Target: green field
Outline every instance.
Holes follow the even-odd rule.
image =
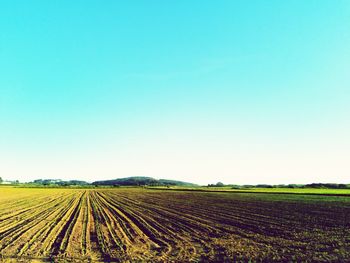
[[[152,189],[176,190],[200,191],[217,192],[230,192],[253,193],[279,193],[302,194],[311,194],[332,195],[350,195],[350,189],[329,189],[307,188],[254,188],[238,189],[234,189],[231,187],[186,187],[178,186],[180,187],[175,186],[167,187],[162,186],[158,187],[148,187]]]

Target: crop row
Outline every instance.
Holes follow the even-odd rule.
[[[348,219],[350,212],[349,198],[340,198],[329,201],[325,196],[305,198],[276,195],[186,192],[149,190],[138,188],[122,189],[91,189],[87,190],[63,189],[12,189],[0,198],[0,257],[18,258],[55,259],[73,259],[77,261],[175,261],[182,262],[202,260],[222,261],[243,260],[266,261],[343,261],[350,260],[350,223]]]

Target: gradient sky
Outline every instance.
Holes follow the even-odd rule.
[[[202,184],[221,182],[241,184],[334,182],[350,184],[350,0],[239,1],[159,0],[130,1],[6,0],[0,4],[0,175],[3,179],[26,181],[42,178],[80,179],[90,181],[131,176],[148,176],[189,181]]]

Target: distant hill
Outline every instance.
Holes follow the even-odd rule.
[[[197,185],[192,183],[180,181],[164,179],[159,179],[158,182],[162,185],[166,185],[183,186],[199,186]]]
[[[138,186],[142,185],[161,186],[165,186],[169,185],[174,186],[198,186],[196,185],[191,183],[180,181],[164,179],[160,179],[158,180],[151,177],[129,177],[125,178],[122,178],[110,180],[96,181],[91,184],[96,185],[105,185],[112,186],[110,185],[117,186]]]

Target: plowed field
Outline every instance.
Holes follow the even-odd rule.
[[[191,261],[218,261],[248,260],[270,262],[279,261],[350,261],[350,197],[294,195],[285,194],[221,193],[151,190],[138,188],[98,189],[42,189],[0,188],[0,260],[16,260],[61,261],[160,261],[186,262]]]

